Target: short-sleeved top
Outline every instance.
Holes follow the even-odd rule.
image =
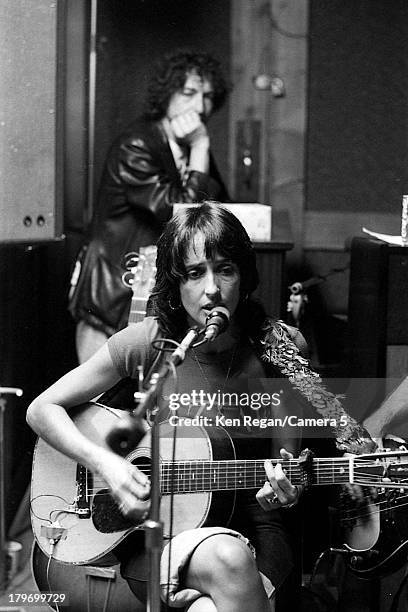
[[[241,458],[261,458],[279,455],[279,449],[283,445],[296,454],[299,450],[301,435],[298,431],[296,440],[287,440],[282,428],[259,427],[260,419],[272,416],[276,417],[295,410],[300,414],[304,408],[299,404],[294,408],[295,399],[291,396],[289,401],[284,401],[288,396],[288,382],[281,379],[277,372],[275,380],[271,380],[271,373],[258,358],[249,339],[243,339],[234,347],[218,353],[208,353],[198,348],[188,351],[185,360],[177,369],[177,381],[170,378],[166,381],[160,400],[162,420],[174,415],[192,417],[200,414],[214,420],[220,413],[224,419],[218,418],[217,423],[222,426],[227,424],[227,431],[239,447]],[[160,354],[151,346],[152,341],[160,336],[158,322],[154,317],[146,317],[143,322],[129,326],[108,339],[108,347],[115,367],[122,378],[138,379],[138,366],[142,365],[145,376],[152,370],[158,371],[166,357],[166,353]],[[295,341],[301,345],[303,337],[299,334]],[[254,436],[258,441],[254,445]]]
[[[236,416],[241,425],[224,427],[233,440],[237,457],[243,459],[261,459],[279,456],[279,449],[283,446],[296,453],[289,443],[268,435],[269,431],[244,425],[242,417],[249,414],[258,418],[276,408],[273,403],[258,410],[246,405],[235,405],[233,401],[220,405],[215,401],[213,407],[184,403],[175,409],[175,393],[181,399],[182,393],[194,400],[193,391],[200,392],[230,397],[252,397],[259,392],[274,393],[269,384],[271,374],[257,356],[249,339],[242,339],[235,347],[219,353],[206,353],[198,348],[188,351],[184,362],[177,367],[177,381],[168,380],[163,390],[163,410],[161,418],[165,419],[174,414],[194,417],[198,412],[210,418],[220,414],[232,419]],[[257,553],[257,562],[260,569],[278,588],[293,567],[289,532],[293,530],[286,524],[296,518],[284,514],[285,510],[265,513],[255,500],[255,491],[241,491],[237,499],[231,526],[252,540]],[[108,346],[114,365],[122,378],[138,379],[138,366],[142,365],[146,376],[150,370],[158,371],[167,354],[157,357],[157,351],[151,347],[152,340],[157,339],[160,333],[157,321],[151,317],[146,317],[143,322],[129,326],[108,339]],[[127,578],[146,580],[146,568],[144,552],[131,538],[118,555],[122,560],[122,574]],[[274,381],[280,391],[281,381],[278,373]],[[169,405],[173,399],[173,408]]]

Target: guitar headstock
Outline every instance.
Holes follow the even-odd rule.
[[[122,276],[122,280],[126,286],[132,288],[132,299],[128,323],[136,323],[142,320],[146,313],[146,307],[148,298],[153,288],[155,280],[157,248],[154,244],[145,247],[141,247],[138,252],[131,252],[126,255],[125,260],[126,271]]]
[[[403,451],[383,452],[351,457],[353,465],[349,472],[353,474],[352,482],[363,486],[372,487],[378,487],[386,489],[408,489],[408,451]]]

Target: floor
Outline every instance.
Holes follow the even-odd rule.
[[[20,558],[18,571],[9,584],[5,593],[0,595],[0,612],[12,611],[15,612],[45,612],[50,612],[51,608],[47,605],[42,605],[26,607],[22,605],[19,607],[14,604],[11,608],[10,604],[12,600],[16,601],[16,594],[22,594],[22,596],[32,594],[40,594],[34,581],[31,569],[30,557],[33,538],[30,529],[19,535],[19,541],[23,546],[22,553]]]

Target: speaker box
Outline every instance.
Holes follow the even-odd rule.
[[[0,219],[0,242],[33,242],[53,239],[61,235],[62,213],[62,82],[63,30],[65,1],[52,2],[48,0],[15,0],[0,2]]]
[[[393,246],[371,238],[353,238],[351,246],[351,256],[349,304],[350,354],[350,373],[352,377],[367,378],[382,378],[393,379],[408,376],[408,248]]]

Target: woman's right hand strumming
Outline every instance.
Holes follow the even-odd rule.
[[[112,496],[117,503],[122,514],[134,521],[142,520],[145,518],[150,506],[150,482],[147,476],[133,464],[119,456],[113,453],[108,453],[97,467],[99,475],[103,478],[110,490]]]

